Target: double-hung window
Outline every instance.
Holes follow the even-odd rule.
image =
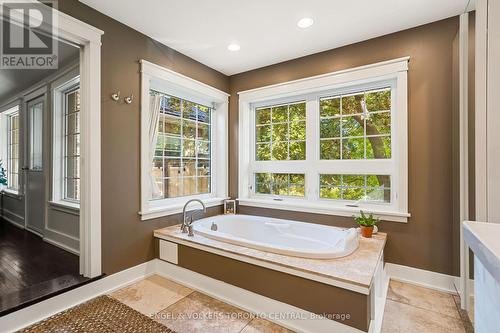
[[[79,84],[64,92],[64,130],[63,134],[64,146],[63,162],[64,166],[63,187],[64,192],[63,199],[64,200],[70,201],[78,203],[80,199],[80,91]]]
[[[53,130],[52,149],[53,153],[52,168],[53,175],[52,196],[52,202],[73,209],[79,209],[80,197],[80,133],[81,129],[80,124],[80,82],[78,70],[74,70],[59,78],[53,85],[53,101],[52,105],[53,111]]]
[[[240,93],[239,202],[244,205],[350,216],[362,210],[372,212],[386,220],[405,221],[409,215],[407,209],[407,154],[406,96],[407,58],[320,76],[252,90]]]
[[[159,106],[157,129],[154,157],[152,163],[151,170],[154,180],[152,198],[157,200],[210,193],[211,177],[211,107],[199,104],[183,99],[165,94],[154,90],[150,90],[151,107]]]
[[[141,60],[142,74],[141,117],[141,219],[145,220],[177,213],[181,211],[187,201],[194,198],[200,199],[208,206],[220,205],[227,196],[227,130],[228,94],[205,84],[149,62]]]
[[[19,191],[19,176],[20,154],[20,144],[19,137],[20,139],[19,116],[19,109],[20,108],[16,107],[6,114],[7,120],[7,162],[6,166],[7,172],[7,188],[12,191],[17,192]]]

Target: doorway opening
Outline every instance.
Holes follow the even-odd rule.
[[[41,3],[28,1],[20,8],[8,8],[3,4],[1,22],[3,29],[9,28],[10,43],[17,47],[31,47],[32,43],[22,43],[27,38],[37,40],[37,50],[49,45],[52,53],[52,66],[6,66],[4,61],[0,71],[0,182],[0,316],[78,286],[100,276],[100,103],[100,37],[102,32]],[[41,17],[55,18],[38,25],[32,23]],[[25,15],[15,16],[21,10]],[[8,57],[16,57],[15,52]]]

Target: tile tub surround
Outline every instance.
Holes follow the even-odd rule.
[[[323,315],[343,325],[368,332],[372,321],[372,316],[379,308],[372,302],[376,294],[375,289],[380,287],[383,294],[385,289],[378,281],[383,282],[383,274],[375,278],[378,266],[383,262],[383,250],[387,236],[383,232],[370,239],[360,237],[358,249],[349,256],[333,259],[311,259],[282,255],[231,244],[205,237],[196,232],[192,238],[181,232],[179,226],[173,226],[155,231],[155,237],[160,238],[161,258],[183,268],[280,302],[287,304],[314,314]],[[302,290],[301,294],[290,292],[292,290]]]
[[[360,237],[359,248],[352,254],[343,258],[329,259],[311,259],[287,256],[244,247],[223,242],[212,239],[195,234],[192,238],[180,232],[180,227],[177,225],[157,230],[155,230],[154,236],[158,238],[173,242],[186,242],[201,245],[209,248],[222,250],[229,253],[263,261],[269,263],[319,276],[369,289],[378,263],[382,255],[387,237],[386,233],[379,233],[370,239]]]

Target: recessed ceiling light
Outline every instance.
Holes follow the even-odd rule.
[[[239,51],[240,49],[240,45],[239,45],[235,43],[231,43],[233,44],[229,44],[227,48],[228,48],[229,51]]]
[[[312,18],[306,17],[307,18],[303,18],[298,21],[297,26],[301,28],[307,28],[313,25],[314,21]]]

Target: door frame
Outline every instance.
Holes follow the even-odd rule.
[[[459,28],[459,145],[460,163],[459,168],[460,176],[460,210],[459,215],[460,237],[460,277],[457,289],[460,295],[462,309],[469,310],[469,300],[466,295],[470,294],[468,281],[469,271],[469,251],[468,247],[465,243],[463,233],[463,222],[469,221],[469,167],[468,163],[469,155],[468,143],[469,139],[468,130],[468,96],[469,92],[468,81],[468,75],[469,23],[469,12],[460,15]]]
[[[25,199],[25,204],[24,225],[26,229],[44,237],[43,230],[36,230],[28,226],[29,216],[29,208],[30,202],[28,191],[28,176],[26,168],[30,169],[31,158],[30,154],[31,146],[30,138],[31,132],[31,117],[29,107],[31,103],[40,99],[43,101],[43,113],[44,115],[42,119],[43,132],[42,137],[45,141],[45,115],[47,111],[47,88],[44,86],[25,96],[23,100],[22,110],[24,114],[22,118],[24,131],[23,129],[23,152],[22,179],[23,192]],[[46,203],[47,201],[45,197],[46,193],[45,189],[46,185],[46,177],[47,177],[44,152],[42,155],[42,162],[43,166],[41,171],[43,175],[44,200],[43,215],[43,226],[45,226],[46,210]],[[42,144],[43,151],[45,151],[46,145]]]
[[[102,268],[101,263],[101,35],[105,32],[57,10],[52,8],[55,25],[39,27],[50,34],[55,27],[54,37],[80,46],[81,108],[81,184],[80,215],[80,272],[83,276],[92,278],[101,275]],[[24,18],[20,17],[11,17],[11,23],[23,26]],[[28,12],[34,21],[38,20],[36,13]],[[24,0],[24,2],[36,4],[37,0]]]

